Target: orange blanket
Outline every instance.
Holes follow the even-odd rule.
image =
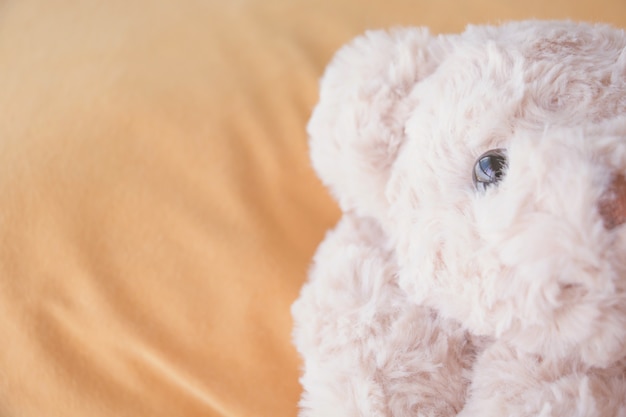
[[[462,30],[465,24],[533,17],[602,20],[626,27],[626,3],[622,0],[553,1],[445,0],[230,0],[125,0],[54,2],[11,0],[0,3],[0,364],[0,416],[206,416],[251,417],[296,416],[299,393],[297,356],[290,343],[290,305],[297,295],[315,247],[339,214],[309,167],[304,126],[316,99],[317,80],[335,49],[365,29],[401,24],[428,25],[436,32]]]

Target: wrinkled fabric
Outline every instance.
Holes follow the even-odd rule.
[[[461,30],[466,24],[529,17],[586,19],[626,26],[626,3],[620,0],[578,2],[530,0],[525,2],[396,0],[362,2],[358,0],[261,0],[205,1],[128,0],[53,2],[11,0],[0,3],[0,338],[0,416],[222,416],[227,417],[296,416],[299,393],[299,359],[292,346],[289,308],[303,283],[315,247],[338,218],[338,210],[310,168],[304,127],[317,97],[317,79],[336,48],[366,29],[394,25],[429,25],[434,32]]]

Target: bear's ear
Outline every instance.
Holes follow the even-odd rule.
[[[392,165],[404,138],[404,125],[414,104],[409,102],[409,95],[419,81],[433,72],[440,60],[435,57],[434,39],[425,28],[408,28],[389,31],[370,31],[343,47],[328,66],[321,82],[319,102],[308,124],[312,164],[325,185],[329,187],[343,210],[381,219],[386,215],[388,203],[384,192]]]

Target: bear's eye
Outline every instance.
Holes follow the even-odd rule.
[[[504,149],[494,149],[486,152],[479,157],[474,165],[473,174],[473,181],[477,190],[482,191],[486,190],[486,188],[499,182],[503,178],[507,165],[506,153]]]

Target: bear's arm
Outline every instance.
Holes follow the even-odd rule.
[[[413,416],[447,417],[456,415],[464,402],[474,350],[465,333],[454,323],[442,320],[430,310],[410,303],[397,284],[394,252],[387,248],[387,239],[375,221],[346,215],[320,246],[316,255],[310,277],[293,309],[295,324],[294,341],[305,362],[301,381],[304,389],[300,417]]]
[[[468,401],[465,407],[458,417],[621,417],[626,416],[626,385],[624,381],[626,374],[626,359],[606,369],[592,368],[573,358],[557,360],[545,360],[538,355],[518,352],[503,342],[496,342],[486,349],[477,360]]]

